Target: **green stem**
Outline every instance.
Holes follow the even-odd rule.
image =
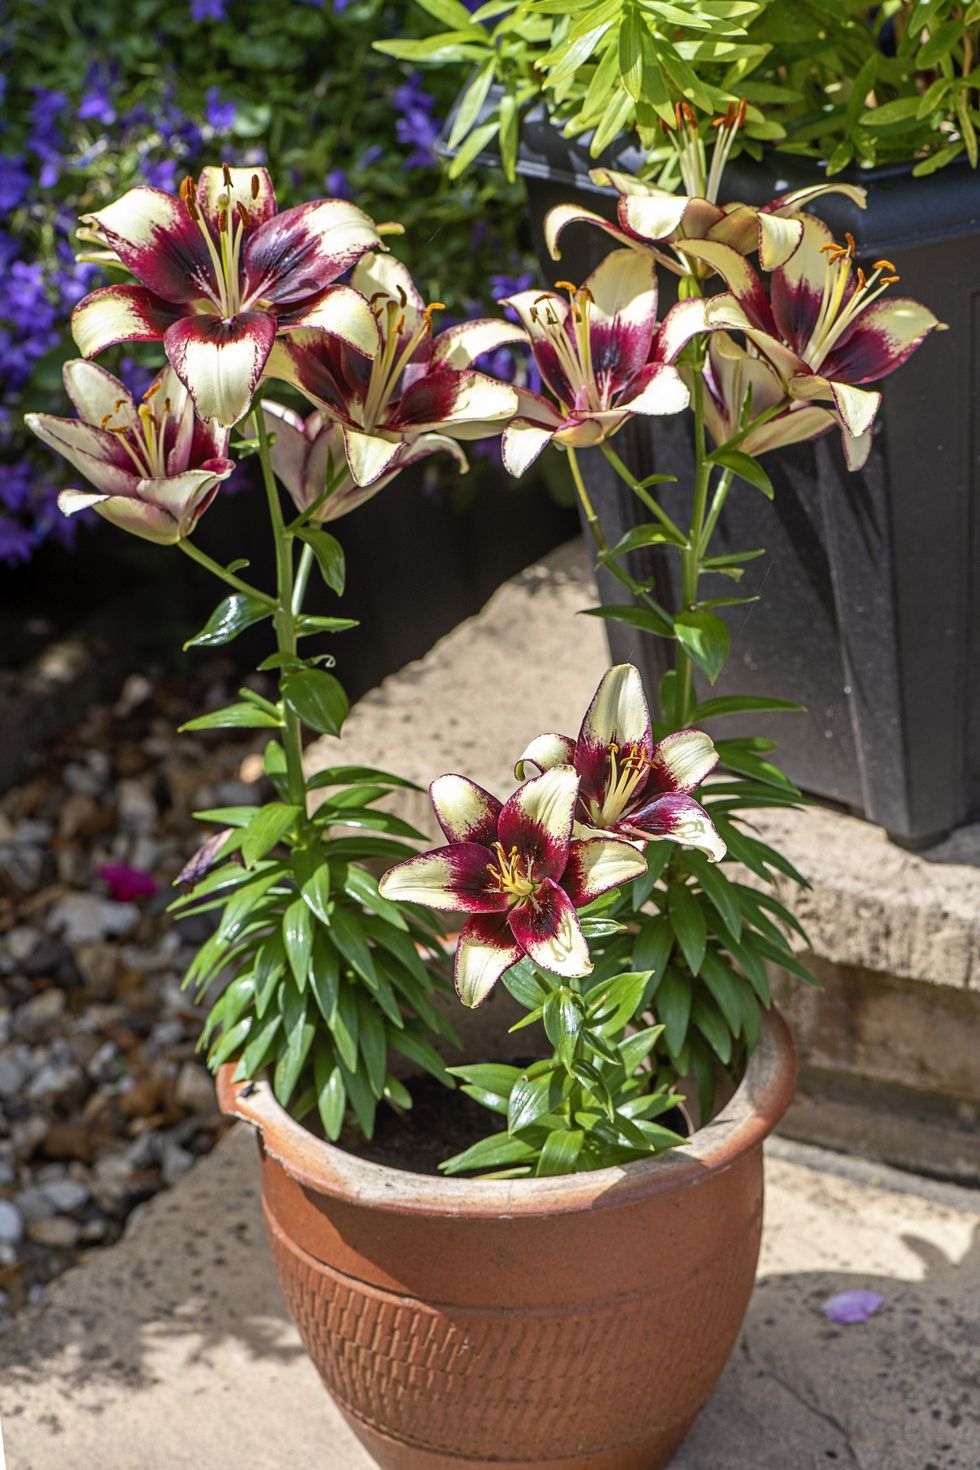
[[[294,606],[294,574],[292,540],[286,533],[278,488],[272,467],[268,433],[260,404],[255,401],[253,416],[259,448],[258,453],[274,536],[277,573],[277,604],[274,618],[278,653],[295,656],[297,651],[296,618],[299,608]],[[286,762],[287,784],[290,802],[300,807],[304,815],[306,808],[306,787],[303,767],[301,728],[298,716],[284,703],[284,725],[283,740]]]
[[[271,608],[275,606],[275,599],[255,588],[224,568],[196,546],[190,540],[182,539],[177,544],[185,554],[240,593],[265,603]]]
[[[725,469],[713,493],[711,506],[703,528],[700,552],[703,557],[707,549],[721,513],[733,480],[733,471]]]
[[[291,606],[293,617],[297,618],[301,612],[314,559],[314,554],[312,546],[308,544],[304,544],[296,574]]]
[[[704,414],[704,385],[701,371],[695,371],[693,387],[695,467],[695,477],[690,532],[686,549],[681,553],[682,569],[681,610],[689,610],[696,604],[704,543],[705,518],[711,467],[707,461]],[[693,706],[693,663],[680,642],[675,642],[675,666],[677,677],[674,707],[674,723],[676,728],[683,728],[689,721],[689,713]]]
[[[623,481],[671,534],[681,543],[686,539],[680,528],[632,473],[609,443],[605,442],[600,446],[607,461]]]
[[[608,549],[608,544],[599,521],[589,497],[574,448],[568,446],[567,455],[573,478],[591,535],[599,552],[604,554]]]

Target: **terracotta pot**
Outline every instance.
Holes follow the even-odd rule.
[[[485,1182],[422,1176],[361,1160],[314,1137],[280,1108],[266,1083],[233,1084],[231,1064],[222,1068],[218,1086],[222,1109],[253,1124],[259,1132],[263,1201],[272,1252],[290,1311],[322,1379],[360,1440],[385,1470],[654,1470],[668,1462],[717,1380],[735,1343],[751,1294],[760,1244],[763,1195],[762,1144],[790,1102],[797,1068],[792,1042],[781,1016],[770,1014],[741,1086],[719,1117],[693,1135],[689,1146],[647,1161],[559,1178]]]

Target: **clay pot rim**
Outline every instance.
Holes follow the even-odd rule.
[[[731,1166],[739,1156],[762,1143],[775,1127],[792,1099],[796,1077],[796,1054],[788,1026],[776,1009],[762,1015],[761,1037],[735,1095],[713,1121],[693,1134],[688,1145],[653,1158],[572,1175],[514,1180],[482,1180],[423,1175],[365,1160],[321,1139],[290,1117],[276,1100],[268,1081],[233,1082],[235,1062],[225,1063],[218,1072],[217,1095],[222,1112],[248,1122],[259,1132],[263,1149],[303,1187],[322,1194],[394,1213],[480,1218],[541,1215],[599,1209],[694,1185]]]

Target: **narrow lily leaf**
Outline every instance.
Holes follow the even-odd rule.
[[[317,1104],[319,1115],[328,1138],[333,1142],[338,1139],[342,1130],[347,1099],[342,1075],[331,1052],[325,1049],[319,1049],[314,1058],[314,1076],[317,1093]]]
[[[413,1100],[410,1093],[403,1083],[392,1075],[388,1074],[385,1081],[384,1097],[394,1108],[409,1111],[413,1105]]]
[[[535,1170],[537,1177],[561,1175],[573,1172],[584,1143],[585,1133],[582,1129],[570,1130],[566,1129],[550,1133],[544,1143]]]
[[[770,477],[754,458],[739,450],[727,450],[722,448],[709,455],[709,462],[731,470],[736,476],[746,481],[761,491],[768,499],[773,500],[775,492]]]
[[[285,948],[281,932],[277,930],[266,939],[257,952],[253,973],[255,987],[255,1007],[257,1019],[263,1020],[268,1010],[286,965]]]
[[[333,786],[343,786],[355,782],[369,782],[386,786],[398,787],[417,791],[422,789],[416,783],[401,777],[371,767],[348,765],[328,768],[318,771],[311,776],[307,784],[310,790],[320,789]]]
[[[344,550],[339,541],[327,531],[317,528],[305,527],[298,532],[299,538],[312,548],[320,572],[326,585],[339,596],[343,594],[345,586],[346,566]]]
[[[534,1145],[524,1140],[512,1137],[502,1132],[483,1139],[469,1148],[440,1164],[440,1168],[444,1173],[452,1175],[472,1170],[492,1168],[496,1166],[533,1161],[539,1152]]]
[[[391,1047],[420,1066],[451,1088],[455,1086],[453,1079],[441,1058],[429,1043],[414,1033],[406,1030],[391,1036]]]
[[[282,933],[290,968],[300,992],[306,987],[313,944],[313,919],[308,907],[302,898],[297,898],[287,907],[282,920]]]
[[[727,624],[715,614],[706,610],[681,611],[674,617],[673,626],[674,634],[693,662],[707,677],[710,683],[714,683],[721,671],[728,656],[730,636]]]
[[[612,604],[584,610],[585,615],[621,622],[664,637],[672,637],[674,631],[671,619],[666,615],[662,616],[651,609],[637,607],[630,604]]]
[[[240,593],[235,593],[223,600],[216,608],[202,630],[183,644],[185,650],[194,646],[212,647],[230,642],[248,627],[271,615],[273,610],[268,602]]]
[[[584,1019],[583,1011],[571,992],[561,985],[549,995],[543,1009],[543,1021],[546,1034],[553,1047],[559,1060],[566,1070],[570,1067]]]
[[[223,1031],[208,1055],[208,1064],[213,1072],[238,1051],[249,1034],[254,1023],[252,1016],[246,1016],[238,1021],[236,1025]]]
[[[346,693],[338,680],[326,671],[309,669],[287,675],[282,682],[282,694],[287,705],[304,723],[317,732],[338,736],[349,709]]]
[[[524,1075],[516,1082],[510,1095],[508,1107],[508,1129],[512,1134],[531,1124],[560,1104],[561,1098],[560,1078],[557,1072],[549,1071],[534,1077]]]
[[[451,151],[462,141],[479,116],[495,74],[496,64],[496,56],[492,54],[483,67],[479,69],[461,97],[447,145]]]
[[[797,703],[762,697],[737,695],[721,697],[705,701],[697,705],[690,715],[691,725],[698,724],[704,720],[735,714],[758,712],[805,712],[805,707]]]
[[[737,894],[733,885],[719,866],[710,863],[702,854],[689,850],[682,855],[685,865],[697,878],[700,885],[724,920],[727,927],[736,939],[741,938],[742,916]]]
[[[636,1014],[650,978],[649,971],[637,971],[620,974],[608,984],[599,988],[598,996],[593,1000],[594,991],[590,996],[591,1020],[602,1025],[609,1032],[620,1031]]]
[[[375,1097],[380,1100],[383,1095],[387,1070],[387,1031],[380,1012],[375,1003],[363,992],[356,992],[356,999],[359,1017],[359,1034],[358,1043],[364,1074]]]
[[[251,867],[281,840],[300,815],[300,807],[273,802],[261,808],[249,825],[241,844],[242,857],[247,867]]]
[[[351,985],[342,982],[339,990],[337,1004],[329,1023],[331,1034],[339,1056],[347,1068],[355,1070],[358,1064],[358,1043],[360,1027],[360,1016],[357,1000],[357,993]]]
[[[691,985],[681,972],[673,967],[668,967],[656,996],[655,1014],[663,1026],[664,1039],[671,1056],[676,1059],[681,1052],[687,1033],[691,1004]]]
[[[369,1139],[373,1136],[375,1123],[377,1102],[363,1075],[359,1071],[348,1068],[341,1058],[339,1065],[346,1093],[358,1122],[365,1136]]]
[[[658,1024],[634,1033],[621,1042],[619,1047],[620,1061],[630,1077],[651,1052],[664,1031],[664,1025]]]
[[[705,953],[707,938],[706,922],[702,908],[692,890],[687,886],[678,883],[671,885],[668,894],[668,914],[671,926],[692,973],[698,974]]]
[[[323,861],[303,884],[300,890],[302,897],[316,918],[324,924],[329,924],[331,911],[329,906],[330,884],[330,871],[327,863]]]
[[[742,1013],[741,991],[748,984],[734,973],[723,956],[713,949],[707,949],[701,967],[701,976],[714,999],[732,1035],[738,1035],[741,1029]]]
[[[648,975],[642,997],[641,1008],[647,1008],[655,995],[673,950],[675,941],[673,929],[666,915],[659,915],[645,923],[637,937],[633,950],[633,964]]]
[[[235,1074],[235,1081],[254,1077],[259,1070],[265,1066],[271,1055],[282,1024],[282,1016],[277,1012],[270,1015],[264,1023],[251,1033]]]
[[[315,932],[311,965],[309,975],[310,985],[320,1013],[329,1027],[336,1012],[338,1002],[340,982],[340,963],[338,954],[322,929],[317,928]]]
[[[240,703],[195,718],[178,727],[180,732],[226,728],[281,728],[282,720],[248,703]]]
[[[521,1006],[527,1009],[533,1009],[543,1004],[550,991],[530,961],[525,959],[508,969],[502,977],[504,985]]]
[[[281,1106],[288,1107],[314,1038],[315,1028],[312,1022],[308,1019],[306,998],[293,986],[287,984],[284,988],[281,1015],[282,1013],[285,1048],[279,1053],[273,1075],[273,1092]]]
[[[319,616],[303,614],[296,621],[297,636],[306,636],[310,634],[322,632],[340,632],[349,630],[359,626],[358,620],[346,618]]]
[[[639,911],[650,897],[676,849],[674,845],[665,841],[653,841],[648,843],[646,851],[647,873],[635,880],[631,887],[631,892],[634,910]]]

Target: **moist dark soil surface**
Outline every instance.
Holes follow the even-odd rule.
[[[451,1090],[428,1075],[405,1081],[413,1099],[412,1109],[399,1113],[384,1105],[378,1109],[374,1139],[368,1141],[354,1134],[341,1136],[340,1145],[358,1157],[404,1171],[442,1177],[438,1165],[491,1133],[499,1131],[505,1121],[458,1090]]]

